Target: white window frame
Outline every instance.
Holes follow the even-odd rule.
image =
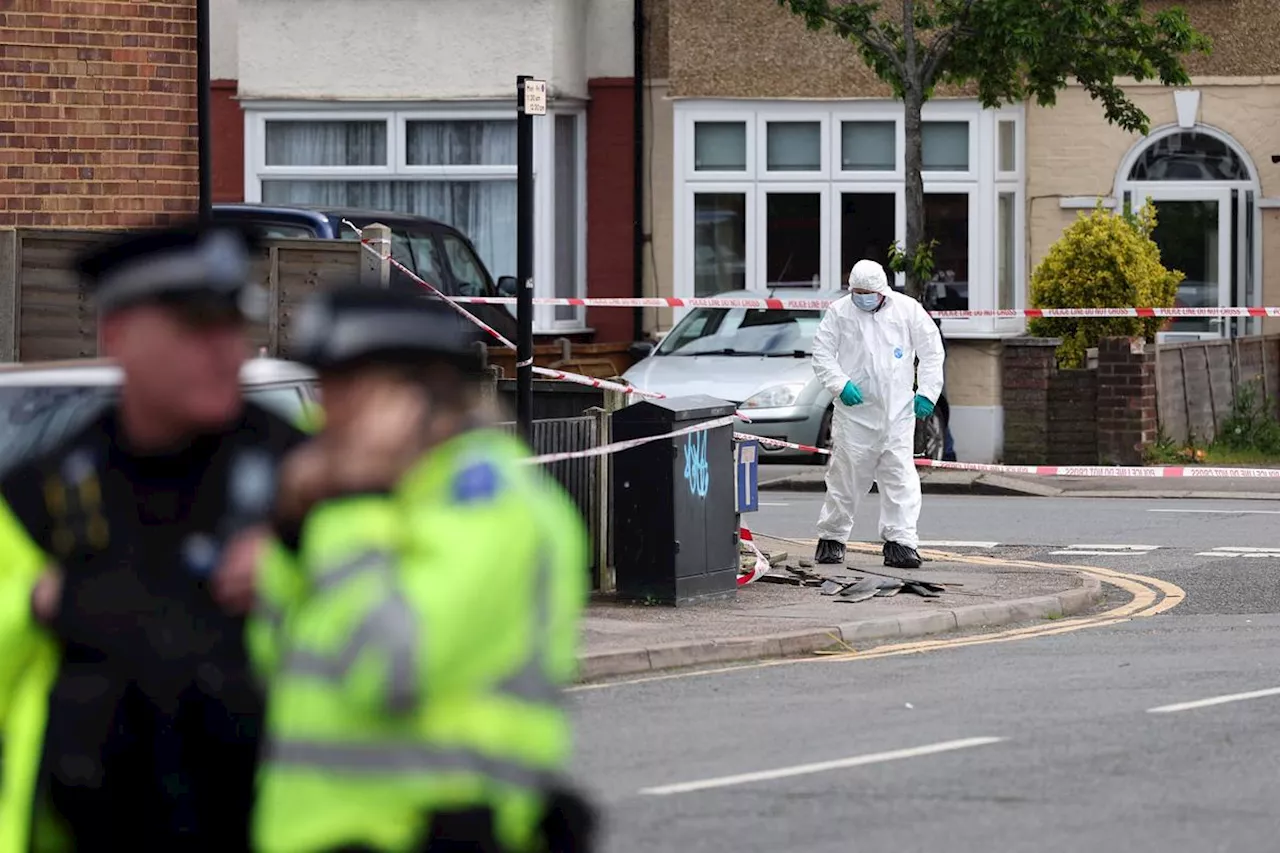
[[[901,244],[905,239],[904,124],[901,102],[886,100],[806,101],[679,99],[675,104],[674,141],[675,145],[673,295],[686,298],[693,295],[694,248],[693,203],[694,193],[737,192],[747,196],[746,288],[763,289],[767,256],[765,195],[769,192],[817,192],[825,194],[823,234],[823,288],[839,288],[847,271],[841,270],[841,196],[845,193],[893,193],[896,199],[895,239]],[[969,169],[965,172],[925,171],[923,175],[925,194],[961,192],[969,196],[969,303],[972,310],[988,310],[997,306],[998,192],[1015,192],[1015,299],[1018,309],[1028,305],[1026,177],[1026,114],[1022,104],[987,111],[972,99],[930,101],[924,106],[923,121],[965,121],[969,128]],[[766,169],[768,121],[818,121],[827,134],[822,173],[771,172]],[[699,121],[742,121],[748,123],[748,169],[743,173],[693,172],[694,124]],[[894,121],[899,152],[894,172],[845,171],[842,164],[842,127],[844,122]],[[944,320],[944,333],[955,338],[990,338],[1020,335],[1025,328],[1025,319],[982,317]],[[1017,171],[1001,173],[998,160],[998,121],[1014,121]]]
[[[975,281],[994,281],[994,269],[990,264],[992,253],[987,240],[980,239],[981,226],[988,221],[985,216],[994,206],[994,200],[988,205],[983,204],[983,194],[974,182],[934,182],[925,182],[924,196],[948,194],[967,194],[969,203],[968,240],[968,310],[981,310],[993,308],[994,302],[994,287],[975,288]],[[954,334],[958,336],[983,330],[993,324],[986,318],[944,319],[944,331],[949,335]],[[990,270],[989,276],[983,270]]]
[[[677,168],[683,171],[684,179],[690,182],[713,181],[740,181],[756,179],[756,114],[751,111],[743,111],[730,107],[725,109],[707,111],[698,115],[686,114],[677,125],[677,130],[682,131],[687,143],[676,148],[685,153]],[[742,122],[745,128],[746,168],[742,171],[695,170],[696,145],[696,125],[700,123],[731,123]]]
[[[685,233],[684,229],[695,224],[695,199],[697,194],[741,194],[745,196],[745,211],[746,243],[744,257],[744,281],[747,290],[762,290],[762,274],[757,275],[757,252],[753,250],[751,237],[755,224],[758,183],[749,181],[732,182],[707,182],[687,185],[684,197],[674,210],[673,223],[677,234]],[[694,296],[696,240],[690,230],[686,239],[676,241],[675,264],[684,270],[688,284],[688,296]],[[687,309],[676,309],[676,319],[683,317]]]
[[[800,102],[785,109],[782,105],[757,114],[756,129],[756,158],[757,180],[763,182],[791,182],[798,183],[829,180],[832,168],[830,147],[831,115],[830,110],[816,110]],[[767,152],[768,126],[773,123],[817,123],[819,127],[819,169],[815,171],[782,171],[769,169]]]
[[[981,127],[990,124],[990,117],[974,110],[968,101],[958,104],[946,101],[929,101],[924,106],[922,113],[922,124],[937,122],[965,122],[968,126],[968,167],[967,171],[934,170],[922,169],[922,175],[926,184],[932,181],[944,182],[979,181],[983,163]]]
[[[770,182],[760,182],[756,184],[755,233],[759,235],[755,245],[756,265],[756,275],[748,289],[766,291],[770,289],[767,279],[767,261],[768,195],[779,194],[818,195],[820,218],[820,248],[819,265],[820,285],[814,290],[837,289],[840,283],[832,281],[831,260],[832,234],[830,200],[830,184],[825,182],[798,182],[792,183]]]
[[[993,197],[992,228],[993,239],[991,248],[993,261],[992,269],[995,286],[992,290],[993,308],[999,308],[999,260],[1000,248],[999,197],[1010,193],[1014,198],[1013,240],[1014,244],[1013,272],[1014,302],[1012,309],[1020,311],[1029,307],[1029,281],[1026,258],[1027,241],[1026,237],[1027,217],[1019,213],[1026,211],[1025,190],[1019,183],[999,182],[995,186],[995,193]],[[997,332],[1019,335],[1026,327],[1026,317],[996,318],[995,325]]]
[[[843,219],[842,198],[843,194],[868,195],[877,194],[895,196],[894,240],[902,244],[906,228],[905,187],[901,181],[865,182],[842,181],[831,184],[830,209],[832,241],[830,264],[833,271],[835,288],[844,286],[849,270],[845,270],[842,255]],[[903,287],[905,276],[901,272],[895,275],[895,286]]]
[[[831,135],[832,145],[830,153],[831,175],[834,181],[902,182],[905,178],[905,169],[903,153],[905,146],[905,128],[901,110],[886,108],[866,110],[866,115],[846,116],[837,111],[832,118]],[[888,171],[856,170],[845,170],[843,166],[843,124],[848,123],[881,123],[890,122],[894,123],[895,147],[895,169]]]
[[[365,105],[339,104],[320,111],[312,104],[281,102],[245,104],[245,202],[261,203],[263,180],[387,180],[394,181],[439,180],[476,181],[517,179],[516,165],[408,166],[407,161],[407,127],[409,121],[491,120],[516,121],[515,106],[502,103],[477,104],[473,109],[444,104],[438,109],[420,103]],[[386,121],[389,159],[386,166],[269,167],[265,165],[266,127],[270,121]],[[555,200],[554,159],[554,115],[577,115],[578,153],[578,255],[575,281],[577,297],[586,295],[586,122],[584,105],[571,102],[551,106],[545,119],[534,120],[535,246],[554,246]],[[585,332],[585,309],[576,306],[573,320],[555,320],[555,306],[536,306],[534,321],[537,333]],[[534,279],[536,297],[554,297],[554,251],[535,252]],[[493,280],[516,271],[490,269]]]
[[[253,114],[253,122],[246,121],[246,141],[252,139],[256,144],[247,152],[246,167],[257,177],[281,180],[333,179],[338,175],[352,175],[355,180],[384,178],[394,175],[397,158],[397,144],[394,124],[386,112],[330,112],[308,111],[273,114]],[[380,121],[385,124],[387,139],[387,163],[383,166],[266,166],[266,126],[269,121],[316,122],[367,122]]]

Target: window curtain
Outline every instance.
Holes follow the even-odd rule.
[[[263,203],[371,208],[427,216],[448,223],[469,236],[493,276],[516,274],[516,181],[512,178],[477,180],[460,177],[398,180],[266,179],[261,182]],[[382,122],[342,121],[311,122],[271,121],[266,126],[266,165],[271,166],[319,166],[382,165],[386,163],[386,124]],[[409,121],[405,154],[408,165],[454,166],[461,171],[472,165],[514,165],[516,161],[516,130],[514,121]]]

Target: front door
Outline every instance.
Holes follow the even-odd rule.
[[[1232,305],[1231,268],[1233,245],[1230,190],[1190,187],[1134,186],[1135,205],[1150,197],[1155,207],[1158,223],[1152,237],[1159,247],[1163,266],[1184,273],[1175,304],[1179,307],[1226,307]],[[1220,318],[1190,318],[1174,320],[1159,336],[1162,340],[1181,340],[1224,337],[1230,328],[1228,321]]]

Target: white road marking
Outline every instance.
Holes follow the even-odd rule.
[[[791,506],[791,504],[787,502],[764,502],[762,501],[758,503],[758,506],[783,507]]]
[[[1245,514],[1276,514],[1280,515],[1280,510],[1252,510],[1238,509],[1234,510],[1214,509],[1148,509],[1147,512],[1158,513],[1212,514],[1228,514],[1232,515]]]
[[[1270,688],[1261,690],[1235,694],[1223,695],[1200,700],[1157,707],[1148,709],[1148,713],[1172,713],[1261,698],[1280,696],[1280,688]]]
[[[1117,545],[1095,544],[1076,544],[1068,546],[1066,550],[1060,550],[1049,552],[1053,555],[1098,556],[1138,555],[1148,553],[1157,550],[1160,546],[1144,545]]]
[[[700,791],[793,777],[935,754],[992,744],[1006,740],[1000,737],[975,737],[892,751],[763,771],[646,788],[640,791],[640,795],[662,796]]]
[[[1227,558],[1280,558],[1280,548],[1227,547],[1218,547],[1211,551],[1199,552],[1196,556],[1208,557]]]
[[[922,541],[918,543],[922,547],[939,547],[970,548],[993,548],[998,547],[1000,543],[996,542],[964,541],[940,540],[938,541]]]

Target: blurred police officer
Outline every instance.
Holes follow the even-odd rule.
[[[261,853],[587,850],[591,817],[584,803],[556,783],[570,751],[570,723],[559,703],[559,688],[572,678],[587,579],[586,537],[580,516],[568,496],[535,465],[521,441],[482,422],[477,406],[479,364],[471,338],[441,302],[358,287],[315,297],[298,325],[296,357],[318,369],[325,414],[322,432],[285,460],[275,518],[279,539],[261,570],[259,609],[251,625],[251,648],[268,679],[269,703],[254,840]]]
[[[84,258],[81,268],[99,303],[101,347],[124,372],[118,400],[55,449],[22,463],[0,481],[0,717],[4,733],[3,787],[0,791],[0,851],[246,851],[262,700],[247,669],[242,630],[279,458],[305,435],[276,416],[241,401],[240,370],[248,349],[244,321],[262,307],[262,293],[248,285],[250,242],[242,232],[194,226],[133,236]]]

